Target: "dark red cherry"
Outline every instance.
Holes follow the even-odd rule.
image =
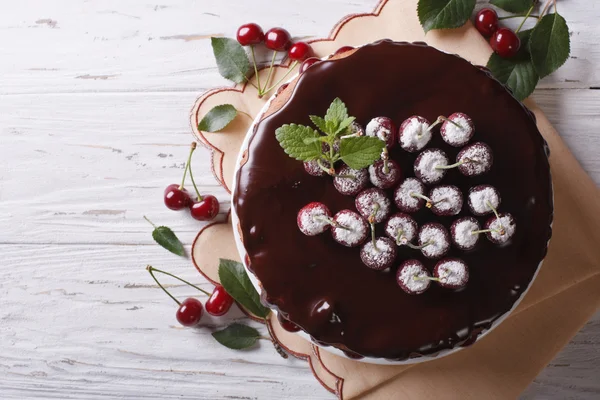
[[[265,44],[268,49],[276,51],[284,51],[289,49],[292,44],[291,40],[291,36],[288,31],[282,28],[272,28],[266,32],[265,37]]]
[[[183,188],[180,189],[180,185],[176,184],[171,184],[165,189],[164,194],[164,203],[169,209],[174,210],[180,210],[186,207],[190,204],[191,200],[189,193]]]
[[[304,42],[297,42],[292,45],[288,51],[288,55],[291,60],[298,61],[302,61],[308,58],[312,54],[312,49],[310,45]]]
[[[199,323],[203,314],[203,307],[202,303],[198,300],[194,298],[188,298],[184,301],[183,301],[177,311],[176,316],[177,319],[180,324],[187,327],[193,327]]]
[[[289,320],[283,316],[281,312],[277,312],[277,317],[278,321],[282,327],[284,329],[289,332],[296,332],[300,330],[301,328],[297,325]]]
[[[216,286],[211,295],[207,301],[205,306],[206,310],[210,315],[217,316],[221,316],[227,313],[233,304],[234,300],[225,290],[221,285]]]
[[[243,46],[253,45],[258,44],[264,41],[265,37],[264,33],[262,29],[258,24],[254,23],[249,23],[243,25],[238,28],[237,35],[237,41]]]
[[[190,212],[193,218],[200,221],[207,221],[211,220],[216,217],[219,211],[219,203],[216,197],[211,195],[206,195],[201,200],[194,202],[190,205]]]
[[[319,58],[315,57],[311,57],[309,58],[308,58],[301,64],[299,72],[301,73],[305,72],[308,68],[317,63],[321,61]]]
[[[476,14],[475,21],[475,26],[477,29],[483,36],[488,37],[495,33],[498,28],[498,16],[495,10],[488,8],[483,8]]]
[[[499,28],[493,35],[490,40],[490,44],[493,50],[499,55],[504,58],[508,58],[512,57],[516,55],[520,48],[520,40],[516,34],[511,29],[505,28]]]
[[[340,47],[339,49],[335,51],[334,55],[338,55],[349,51],[354,49],[354,47],[350,46],[342,46],[344,47]]]

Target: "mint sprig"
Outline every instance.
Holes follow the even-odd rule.
[[[323,117],[313,115],[309,116],[312,122],[321,132],[311,127],[297,124],[286,124],[276,130],[276,137],[284,151],[291,157],[300,161],[317,161],[322,169],[330,175],[335,175],[334,164],[340,160],[353,169],[360,169],[368,167],[380,158],[386,143],[375,137],[363,137],[348,135],[349,129],[356,118],[349,116],[347,107],[340,98],[335,98]]]

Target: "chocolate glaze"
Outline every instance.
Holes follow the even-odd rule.
[[[546,253],[553,211],[551,182],[546,145],[537,128],[531,113],[485,70],[474,66],[457,56],[446,54],[425,45],[384,41],[365,46],[346,58],[317,63],[302,75],[289,100],[281,109],[258,123],[249,144],[248,161],[239,171],[234,206],[238,215],[251,270],[261,282],[266,302],[279,310],[318,341],[364,356],[401,360],[471,343],[496,320],[508,311],[528,287]],[[323,202],[335,213],[343,209],[354,209],[354,198],[342,195],[335,190],[330,177],[312,177],[305,172],[302,163],[287,156],[275,138],[274,131],[285,123],[311,124],[309,114],[323,115],[334,97],[340,97],[363,126],[375,116],[390,116],[398,126],[411,115],[420,115],[430,120],[459,111],[467,114],[473,119],[476,131],[473,141],[484,141],[494,150],[494,164],[490,172],[479,177],[468,178],[451,169],[441,184],[457,185],[466,197],[469,187],[485,183],[498,187],[502,197],[501,211],[513,213],[517,224],[517,234],[507,246],[498,247],[482,237],[475,249],[467,252],[452,248],[448,256],[462,258],[470,266],[470,282],[462,291],[451,291],[434,284],[422,295],[408,295],[400,289],[394,279],[397,267],[404,259],[417,258],[431,271],[437,261],[424,258],[417,250],[400,249],[395,266],[383,272],[370,269],[361,263],[358,248],[346,248],[334,242],[329,232],[315,237],[304,236],[295,225],[298,209],[313,201]],[[458,216],[438,217],[425,208],[413,215],[419,225],[436,221],[449,228],[453,220],[470,214],[466,204]],[[414,176],[412,165],[418,154],[410,154],[396,146],[390,155],[402,168],[405,176]],[[445,144],[437,130],[428,148],[442,148],[453,161],[460,149]],[[378,225],[378,234],[383,235],[383,224]],[[488,217],[477,217],[482,226]],[[393,188],[387,191],[392,199]]]

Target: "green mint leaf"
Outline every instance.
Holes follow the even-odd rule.
[[[514,13],[523,13],[529,10],[533,4],[533,0],[491,0],[490,3],[495,6],[509,12]]]
[[[260,296],[252,284],[242,264],[236,261],[224,259],[220,259],[218,272],[220,283],[229,294],[242,306],[250,312],[255,315],[262,318],[266,318],[270,311],[269,308],[264,307],[260,301]]]
[[[312,115],[310,116],[309,116],[314,125],[321,130],[324,134],[329,134],[325,119],[321,117],[313,115]]]
[[[340,98],[333,99],[333,101],[327,111],[325,117],[325,121],[329,122],[329,121],[333,122],[333,123],[336,128],[339,123],[349,117],[347,108]]]
[[[349,126],[354,122],[355,118],[356,117],[349,117],[340,122],[338,126],[336,132],[335,130],[335,135],[340,135],[346,132]]]
[[[502,83],[506,85],[512,90],[515,97],[522,100],[529,96],[534,90],[539,80],[539,77],[533,65],[529,51],[529,42],[532,30],[527,30],[517,33],[521,41],[521,46],[519,51],[513,58],[504,58],[495,53],[489,59],[487,65],[493,75]]]
[[[352,137],[341,140],[339,153],[341,160],[351,168],[356,169],[360,169],[368,167],[376,161],[380,159],[385,143],[376,137],[371,137],[364,136],[360,137]]]
[[[211,132],[217,132],[223,129],[230,123],[234,120],[237,114],[237,110],[233,105],[229,104],[225,104],[216,106],[209,111],[199,123],[198,128],[200,131]]]
[[[221,76],[236,83],[243,83],[245,80],[250,68],[250,63],[247,54],[241,45],[234,39],[218,37],[212,37],[211,42],[218,69]]]
[[[276,130],[276,137],[284,151],[292,158],[302,161],[310,161],[319,158],[322,153],[322,149],[321,144],[317,141],[310,143],[306,143],[305,140],[322,138],[318,131],[310,127],[294,124],[286,124]]]
[[[417,10],[420,22],[425,32],[435,29],[447,29],[462,27],[470,17],[476,4],[476,0],[419,0]]]
[[[172,230],[165,226],[158,226],[153,230],[152,235],[153,239],[161,246],[167,250],[179,256],[185,256],[185,251],[183,245]]]
[[[570,40],[568,27],[564,18],[557,13],[544,16],[537,24],[532,32],[529,44],[529,48],[533,64],[541,79],[542,78],[552,73],[564,64],[568,58],[570,53]]]
[[[220,344],[228,348],[238,350],[249,348],[255,344],[260,336],[260,333],[254,328],[238,323],[233,323],[224,329],[219,331],[213,332],[212,335]]]

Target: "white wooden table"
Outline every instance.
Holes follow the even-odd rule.
[[[163,187],[179,181],[191,138],[187,115],[195,98],[206,89],[226,83],[217,73],[208,38],[218,34],[233,35],[238,25],[254,20],[266,27],[283,25],[296,36],[324,36],[339,18],[350,13],[370,11],[378,0],[197,0],[124,1],[120,0],[20,0],[0,3],[0,399],[50,398],[65,399],[135,398],[186,399],[330,399],[331,395],[320,387],[303,361],[281,359],[267,343],[247,352],[233,352],[214,343],[209,330],[242,316],[233,311],[226,320],[205,319],[207,327],[195,330],[181,328],[174,319],[175,306],[153,283],[144,268],[149,262],[209,287],[189,263],[155,245],[142,215],[171,226],[188,246],[202,225],[183,213],[170,212],[162,204]],[[600,37],[600,3],[560,0],[559,7],[572,28],[572,57],[561,71],[542,81],[534,96],[594,180],[600,184],[600,89]],[[600,315],[595,316],[523,394],[524,399],[600,398]],[[194,168],[203,191],[216,193],[224,208],[229,198],[210,176],[208,153],[202,149],[196,152]],[[171,288],[181,298],[194,292],[174,284]]]

